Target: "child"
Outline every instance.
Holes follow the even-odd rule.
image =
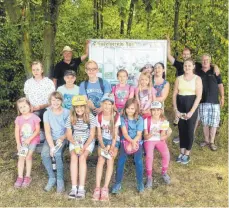
[[[64,172],[63,161],[63,150],[65,145],[66,131],[65,125],[70,111],[62,107],[63,99],[62,94],[56,91],[50,94],[49,101],[50,107],[44,114],[44,124],[46,139],[43,146],[41,154],[42,161],[47,171],[49,179],[47,184],[44,190],[49,192],[57,182],[57,192],[60,193],[64,191],[64,175],[63,170]],[[56,174],[55,174],[51,164],[54,159],[56,162]],[[56,151],[55,145],[58,145],[60,148]]]
[[[169,150],[167,146],[166,139],[170,136],[172,132],[170,128],[169,129],[169,124],[163,114],[163,108],[162,104],[158,101],[154,101],[151,105],[151,117],[145,119],[144,122],[144,145],[146,156],[146,162],[145,160],[147,179],[146,188],[151,188],[152,186],[152,172],[153,162],[154,148],[156,148],[160,153],[162,157],[162,177],[166,184],[170,184],[170,178],[167,173],[168,165],[169,167],[170,155]]]
[[[117,77],[119,81],[119,85],[118,83],[117,85],[112,87],[112,93],[114,94],[115,100],[115,105],[119,113],[121,112],[124,107],[125,104],[127,100],[134,97],[134,87],[131,86],[127,84],[128,77],[128,73],[126,70],[122,69],[117,72]]]
[[[139,70],[140,73],[135,77],[134,82],[134,86],[136,86],[137,88],[138,84],[139,78],[142,72],[143,73],[147,73],[151,75],[153,74],[154,68],[151,64],[147,64]]]
[[[70,109],[72,105],[72,97],[79,94],[79,87],[76,85],[74,83],[76,79],[76,75],[75,71],[71,70],[67,70],[64,75],[64,79],[66,83],[66,84],[59,87],[58,87],[57,91],[61,93],[63,97],[64,101],[62,106],[65,108]]]
[[[69,148],[71,156],[70,170],[71,172],[72,189],[69,194],[69,198],[85,198],[85,188],[84,190],[87,168],[86,160],[89,154],[93,151],[95,143],[94,139],[95,133],[96,121],[94,116],[89,112],[89,107],[88,109],[86,99],[83,95],[78,95],[73,97],[72,102],[72,106],[69,117],[66,124],[67,131],[66,132],[67,138],[70,142]],[[79,173],[79,185],[77,188],[78,180],[78,171]]]
[[[151,81],[152,79],[150,74],[148,73],[142,73],[139,78],[139,81],[138,86],[135,91],[135,95],[137,100],[140,107],[140,113],[144,119],[149,116],[150,116],[150,106],[151,102],[155,100],[156,96],[155,97],[156,91],[152,86],[152,82]]]
[[[127,154],[124,148],[124,142],[123,144],[124,139],[131,143],[133,148],[135,148],[138,144],[139,148],[134,154],[134,157],[136,173],[137,184],[137,188],[139,192],[140,193],[144,191],[143,176],[143,171],[142,150],[142,142],[143,120],[141,116],[139,116],[139,109],[138,104],[136,99],[132,98],[127,101],[124,108],[123,114],[121,118],[121,128],[122,132],[120,153],[119,156],[117,165],[116,176],[116,181],[112,189],[112,193],[116,194],[120,192],[122,179],[123,178],[124,170],[125,163],[127,159]]]
[[[118,136],[118,128],[120,125],[120,118],[119,114],[114,112],[114,99],[111,94],[108,96],[104,96],[101,101],[102,101],[102,112],[96,115],[99,146],[98,149],[98,161],[96,169],[96,187],[93,196],[93,200],[109,201],[109,192],[108,188],[111,178],[113,172],[114,160],[117,155],[118,150],[120,142],[120,138]],[[103,170],[103,167],[105,162],[107,163],[107,167],[104,185],[103,188],[100,188]],[[106,155],[111,157],[108,159],[105,158]]]
[[[14,185],[15,188],[25,187],[29,186],[32,180],[30,174],[31,176],[32,162],[32,156],[37,144],[40,142],[40,135],[39,137],[40,129],[40,118],[31,112],[31,106],[29,101],[25,98],[21,98],[17,101],[17,105],[18,115],[15,121],[15,136],[17,145],[17,149],[19,153],[22,146],[28,146],[28,152],[26,156],[27,157],[21,156],[19,154],[18,165],[18,176],[16,181]],[[26,163],[26,175],[23,179],[23,175],[25,163]]]

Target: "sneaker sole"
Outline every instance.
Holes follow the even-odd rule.
[[[189,163],[190,161],[186,162],[182,162],[180,163],[185,165]]]
[[[69,196],[67,197],[70,199],[75,199],[77,197]]]

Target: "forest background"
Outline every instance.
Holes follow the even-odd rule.
[[[221,149],[215,155],[208,151],[203,150],[197,147],[197,158],[201,158],[205,155],[207,162],[199,164],[202,168],[209,161],[209,169],[212,165],[216,167],[210,171],[216,180],[213,186],[193,187],[193,183],[203,178],[207,181],[206,175],[202,175],[190,181],[191,188],[187,189],[190,196],[183,195],[187,202],[174,195],[174,202],[170,204],[164,200],[152,202],[152,206],[188,205],[193,206],[226,206],[227,202],[227,161],[227,150],[228,92],[227,84],[228,80],[228,1],[224,0],[104,0],[0,0],[0,109],[1,147],[0,174],[8,174],[12,177],[4,182],[4,187],[8,190],[9,185],[14,180],[16,163],[11,157],[15,149],[8,150],[9,141],[14,142],[13,129],[13,121],[16,115],[15,101],[23,95],[23,87],[25,80],[31,76],[31,70],[30,65],[33,60],[43,60],[46,76],[51,76],[55,64],[63,58],[61,52],[64,46],[68,45],[73,48],[75,57],[81,56],[84,52],[85,43],[87,39],[147,39],[151,40],[166,39],[166,35],[171,36],[172,48],[172,54],[180,60],[182,51],[185,45],[192,49],[193,58],[198,61],[203,53],[209,53],[212,57],[212,62],[219,66],[225,87],[225,105],[221,111],[221,127],[217,135],[217,143]],[[168,64],[167,78],[171,85],[172,92],[175,77],[175,69]],[[144,198],[139,205],[137,201],[130,202],[126,198],[122,205],[118,199],[114,206],[134,205],[147,206]],[[166,103],[168,116],[172,122],[171,91]],[[84,67],[81,63],[79,75],[77,77],[77,85],[85,78]],[[8,195],[0,194],[3,199],[1,206],[12,205]],[[197,134],[201,141],[202,134],[201,127]],[[202,189],[213,194],[202,195]],[[34,204],[37,206],[42,205],[53,206],[48,203]],[[179,173],[182,173],[183,169],[175,165]],[[25,203],[18,204],[21,206],[33,206]],[[200,197],[204,199],[201,203],[196,199]],[[170,142],[170,146],[175,149],[174,153],[178,151]],[[198,190],[194,195],[190,193]],[[193,169],[185,169],[191,172]]]

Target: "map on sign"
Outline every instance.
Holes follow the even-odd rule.
[[[158,62],[162,62],[166,68],[167,58],[167,40],[117,40],[91,39],[89,47],[89,59],[97,62],[99,67],[99,71],[98,76],[106,80],[112,84],[117,84],[117,72],[121,69],[125,69],[128,71],[129,75],[128,83],[133,84],[135,76],[138,76],[139,70],[147,64],[153,65]]]

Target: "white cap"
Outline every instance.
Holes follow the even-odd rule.
[[[162,109],[163,107],[162,103],[158,101],[153,101],[151,104],[151,109]]]

